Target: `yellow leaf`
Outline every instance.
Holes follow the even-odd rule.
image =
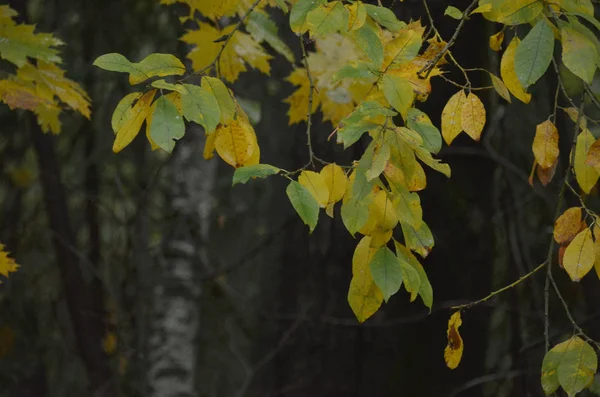
[[[346,4],[345,6],[349,13],[349,17],[348,28],[349,31],[360,29],[364,24],[366,20],[367,15],[367,11],[365,6],[360,0],[352,4]]]
[[[553,234],[556,241],[560,244],[567,244],[579,233],[582,221],[582,211],[580,207],[573,207],[566,210],[555,222]]]
[[[448,322],[447,335],[448,343],[444,352],[444,358],[447,365],[450,369],[456,369],[461,360],[463,352],[463,341],[458,329],[462,325],[462,321],[460,311],[454,312]]]
[[[462,122],[462,113],[463,105],[466,101],[467,97],[462,89],[449,99],[442,112],[441,126],[442,130],[442,135],[445,141],[448,145],[463,131]]]
[[[378,250],[370,247],[371,243],[371,236],[364,236],[360,241],[357,246],[353,255],[352,262],[352,275],[356,277],[364,278],[372,281],[372,277],[369,264],[373,256]]]
[[[297,181],[306,188],[311,194],[315,199],[321,208],[327,207],[329,196],[329,190],[326,182],[322,175],[318,173],[311,171],[302,171]]]
[[[351,281],[348,296],[348,302],[356,317],[361,324],[374,314],[380,307],[383,301],[383,294],[377,285],[371,280],[367,280],[363,277],[354,276]]]
[[[493,86],[496,92],[504,99],[509,103],[513,102],[511,100],[510,93],[508,89],[502,80],[498,77],[491,73],[490,74],[490,78],[491,76]]]
[[[19,266],[14,259],[8,256],[9,252],[5,250],[4,245],[0,243],[0,275],[3,275],[4,277],[8,277],[10,273],[18,271]]]
[[[520,42],[519,38],[515,36],[502,56],[500,68],[501,73],[501,77],[507,87],[516,98],[525,103],[529,103],[531,99],[531,95],[526,92],[517,76],[514,65],[515,53]]]
[[[237,9],[240,0],[215,0],[205,1],[199,0],[201,1],[193,1],[194,6],[202,14],[208,18],[215,20],[219,19],[225,16],[233,16]]]
[[[595,248],[591,230],[588,228],[580,232],[571,242],[566,249],[563,260],[563,265],[572,281],[577,282],[581,280],[593,267],[596,259]]]
[[[214,155],[215,145],[216,132],[207,135],[203,152],[203,156],[205,160],[209,160],[213,158]]]
[[[588,153],[595,140],[593,136],[589,130],[585,129],[578,135],[575,148],[574,169],[577,182],[583,191],[587,194],[589,194],[592,188],[596,183],[600,176],[598,172],[595,168],[585,164],[585,161]]]
[[[328,164],[320,171],[320,175],[322,176],[329,191],[328,205],[335,203],[341,200],[345,194],[348,183],[348,179],[346,175],[341,167],[335,164]]]
[[[214,133],[216,135],[214,143],[216,151],[223,160],[235,168],[243,166],[251,157],[256,147],[254,138],[250,129],[252,127],[242,119],[238,118],[226,126],[220,125]]]
[[[600,139],[594,142],[591,146],[588,152],[586,157],[585,164],[586,165],[593,167],[596,171],[600,173]]]
[[[572,107],[568,107],[570,108],[563,108],[563,109],[574,123],[578,123],[579,121],[579,126],[582,130],[587,128],[587,119],[583,113],[581,117],[579,117],[579,109]]]
[[[146,93],[136,102],[134,106],[128,109],[123,117],[124,120],[118,131],[116,131],[116,137],[113,146],[113,152],[117,153],[130,144],[137,135],[142,125],[146,119],[151,109],[151,104],[157,91],[155,89]]]
[[[549,119],[536,126],[536,133],[533,142],[532,148],[536,161],[542,168],[546,169],[551,168],[559,155],[559,146],[558,148],[559,135],[555,126]]]
[[[598,223],[594,223],[593,231],[595,244],[595,256],[596,258],[594,264],[595,270],[598,277],[600,280],[600,226],[598,226]],[[596,221],[598,220],[596,217]]]
[[[462,105],[461,112],[461,125],[463,130],[475,141],[479,141],[486,121],[486,112],[483,104],[479,98],[471,91]]]
[[[290,125],[304,121],[306,121],[309,102],[310,84],[305,68],[298,68],[293,71],[287,79],[291,83],[299,87],[294,93],[283,101],[290,105],[288,113]],[[312,109],[311,113],[313,113],[317,110],[319,103],[319,95],[313,95]]]
[[[489,41],[489,45],[492,50],[497,52],[501,50],[503,41],[504,39],[504,30],[501,31],[491,36],[490,37]]]

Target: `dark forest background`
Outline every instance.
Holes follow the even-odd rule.
[[[534,86],[531,104],[507,103],[492,92],[482,94],[489,117],[481,144],[462,135],[439,156],[452,167],[452,179],[428,171],[428,187],[421,195],[425,220],[435,235],[436,245],[424,264],[434,289],[434,306],[431,313],[419,302],[411,304],[404,290],[364,324],[359,325],[345,299],[351,277],[351,259],[356,243],[339,220],[322,216],[312,236],[287,201],[284,178],[270,178],[231,188],[232,168],[217,159],[202,160],[203,132],[191,125],[172,156],[153,151],[142,136],[119,155],[113,154],[110,116],[119,99],[132,90],[124,77],[92,67],[95,57],[116,51],[135,61],[153,52],[173,53],[184,59],[187,47],[177,39],[184,31],[177,18],[188,11],[183,5],[163,6],[152,0],[15,0],[7,2],[21,13],[21,21],[36,24],[39,31],[53,32],[67,44],[63,49],[64,67],[92,96],[92,122],[75,115],[62,116],[63,132],[58,136],[43,135],[31,115],[0,106],[0,239],[22,267],[0,286],[0,397],[103,396],[235,397],[368,396],[542,396],[539,375],[544,349],[544,279],[541,273],[509,291],[463,314],[464,357],[454,372],[446,368],[443,357],[450,306],[477,299],[531,271],[545,259],[551,237],[559,182],[531,187],[527,181],[533,158],[531,146],[535,128],[552,110],[556,80],[550,73]],[[288,127],[284,99],[294,88],[285,81],[291,65],[276,56],[270,77],[250,70],[232,87],[254,119],[263,162],[294,170],[307,162],[304,124]],[[577,320],[592,338],[600,339],[600,281],[592,274],[576,285],[554,263],[556,278]],[[485,67],[498,74],[499,54],[488,49],[488,37],[500,28],[479,17],[472,17],[462,32],[452,52],[464,67]],[[333,128],[316,114],[313,142],[318,157],[345,164],[359,157],[365,145],[344,151],[325,140]],[[457,88],[433,78],[433,92],[423,108],[438,127],[440,111]],[[550,301],[551,339],[554,344],[570,336],[573,330],[553,294]],[[421,0],[383,1],[403,20],[426,18]],[[450,38],[458,22],[443,15],[447,1],[428,0],[443,37]],[[279,10],[272,10],[288,43],[299,53],[298,39],[286,28],[287,17]],[[559,113],[558,130],[570,136],[573,125]],[[562,163],[556,175],[564,173],[569,139],[561,139]],[[486,74],[471,77],[474,84],[489,85]],[[107,337],[116,339],[115,351],[106,355]],[[597,191],[593,191],[588,204],[598,209]],[[457,1],[451,3],[463,10],[469,2]]]

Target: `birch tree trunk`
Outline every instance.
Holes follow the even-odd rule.
[[[197,275],[201,261],[197,259],[203,256],[203,248],[208,232],[208,218],[212,205],[211,201],[216,169],[216,161],[207,162],[202,158],[203,146],[202,129],[190,127],[187,132],[186,138],[178,144],[171,160],[168,178],[171,184],[170,209],[172,216],[168,222],[170,226],[164,236],[164,255],[159,261],[159,275],[153,289],[153,311],[151,319],[151,334],[149,342],[149,384],[152,397],[175,397],[198,396],[196,385],[197,361],[197,341],[200,322],[198,300],[201,292]]]

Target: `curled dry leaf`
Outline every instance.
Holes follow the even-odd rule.
[[[459,364],[461,360],[463,352],[463,341],[458,330],[462,323],[460,311],[453,313],[448,323],[447,333],[448,343],[444,352],[444,358],[447,365],[450,369],[455,369]]]

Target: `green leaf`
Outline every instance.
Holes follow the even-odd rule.
[[[152,115],[152,120],[150,126],[150,135],[153,141],[162,149],[171,153],[175,145],[175,141],[181,139],[185,133],[185,124],[175,104],[162,95],[155,103],[155,109]]]
[[[382,66],[384,58],[384,48],[382,43],[372,25],[366,24],[359,29],[354,31],[353,34],[354,39],[359,48],[361,48],[373,62],[374,66],[378,69]]]
[[[127,58],[120,54],[115,53],[111,53],[100,56],[92,64],[105,70],[129,73],[129,81],[132,85],[140,83],[145,81],[152,77],[174,75],[182,75],[186,71],[185,67],[178,58],[173,55],[156,53],[151,54],[138,63],[132,63]]]
[[[378,125],[365,120],[362,120],[355,123],[344,126],[338,130],[338,139],[343,145],[345,149],[357,142],[362,136],[366,132],[370,130],[374,129],[378,127]]]
[[[131,108],[134,102],[142,96],[142,92],[132,92],[121,99],[114,111],[112,116],[111,123],[112,128],[115,133],[120,130],[127,119],[126,115],[127,111]]]
[[[308,189],[307,189],[299,183],[295,181],[291,181],[286,190],[287,195],[292,205],[305,224],[308,225],[311,233],[317,225],[319,213],[319,205]]]
[[[413,149],[417,157],[424,163],[434,170],[439,172],[449,178],[451,177],[451,170],[449,165],[445,163],[441,163],[441,160],[433,158],[431,154],[427,151],[422,148],[418,147]]]
[[[334,74],[332,78],[332,82],[335,83],[339,81],[347,78],[358,79],[372,79],[376,77],[376,71],[372,70],[372,66],[365,62],[359,61],[351,61],[350,63],[346,64],[339,70]]]
[[[406,23],[399,21],[391,10],[387,8],[368,4],[364,4],[367,10],[367,14],[374,20],[381,25],[393,32],[398,32],[403,28],[407,26]]]
[[[377,251],[371,260],[370,265],[371,272],[374,282],[380,289],[383,294],[385,302],[387,302],[391,296],[398,292],[402,283],[402,269],[399,261],[395,254],[388,248],[384,246]]]
[[[398,111],[406,120],[408,109],[412,106],[414,95],[412,86],[408,80],[394,75],[389,75],[385,74],[381,82],[383,86],[383,91],[386,98],[392,107]]]
[[[544,5],[538,0],[502,0],[498,13],[497,23],[498,22],[508,25],[517,25],[531,22],[542,12]]]
[[[216,128],[219,123],[221,117],[219,104],[214,94],[206,89],[206,87],[200,87],[196,85],[187,84],[183,84],[183,90],[181,94],[181,104],[183,113],[186,119],[202,125],[205,129],[207,133],[212,133]]]
[[[246,24],[246,29],[252,36],[257,43],[264,41],[268,43],[274,50],[285,57],[287,61],[293,64],[295,61],[294,55],[292,51],[288,46],[279,36],[277,26],[274,21],[269,18],[268,14],[256,10],[248,16]]]
[[[542,367],[541,381],[543,389],[546,394],[554,393],[560,385],[570,397],[584,389],[593,379],[597,369],[597,357],[593,348],[578,336],[573,337],[554,346],[546,355],[543,360]]]
[[[402,272],[402,277],[404,282],[404,286],[407,291],[410,295],[410,302],[414,301],[419,293],[421,281],[418,271],[408,263],[398,258]]]
[[[34,33],[35,25],[17,24],[11,19],[15,15],[6,13],[0,26],[0,57],[14,64],[18,67],[24,66],[27,62],[28,57],[51,63],[62,63],[58,49],[52,48],[64,44],[61,40],[48,33]],[[6,6],[9,10],[13,11]]]
[[[292,7],[290,14],[290,26],[293,32],[300,34],[305,33],[308,28],[306,21],[308,13],[314,9],[327,2],[327,0],[300,0]]]
[[[310,11],[307,15],[306,20],[306,24],[312,37],[323,37],[329,34],[341,31],[347,31],[349,20],[349,14],[347,10],[340,1],[334,1],[322,5]]]
[[[220,121],[222,124],[226,124],[233,119],[236,111],[234,101],[230,92],[222,81],[216,78],[208,76],[204,76],[201,82],[201,86],[206,92],[212,93],[217,101],[220,111]]]
[[[404,186],[391,180],[390,183],[391,187],[395,197],[393,201],[396,206],[396,212],[401,223],[407,223],[415,228],[419,228],[423,221],[422,218],[422,209],[419,196],[417,193],[411,192]]]
[[[562,58],[564,64],[571,72],[589,84],[592,82],[598,62],[598,54],[595,46],[587,37],[580,33],[569,27],[563,27],[561,30],[561,41],[563,49]]]
[[[448,6],[443,14],[455,19],[458,20],[462,19],[464,13],[457,8],[453,6]]]
[[[271,165],[265,164],[257,164],[238,168],[234,171],[232,186],[241,183],[245,183],[252,178],[265,178],[271,175],[275,175],[282,170]]]
[[[419,295],[426,307],[428,307],[431,311],[433,303],[433,290],[426,273],[423,267],[409,249],[394,240],[394,243],[397,255],[401,261],[404,261],[414,268],[418,273],[420,282],[419,289]]]
[[[284,13],[288,13],[289,12],[288,7],[285,2],[285,0],[276,0],[276,4],[282,9]]]
[[[151,83],[151,87],[152,86],[159,89],[165,89],[173,91],[181,92],[183,90],[180,84],[173,84],[169,83],[162,79],[158,80],[156,80]]]
[[[408,248],[418,253],[421,257],[425,258],[434,246],[434,240],[431,231],[425,222],[422,222],[418,229],[409,224],[400,222],[401,224],[405,242]]]
[[[382,145],[378,146],[374,149],[373,158],[370,166],[365,172],[365,176],[367,181],[369,182],[379,177],[383,172],[388,161],[390,157],[390,150],[389,146],[384,143]]]
[[[352,236],[365,225],[368,220],[369,214],[368,204],[355,198],[352,198],[342,203],[341,212],[342,221],[346,228]]]
[[[442,144],[442,139],[440,131],[433,125],[429,117],[423,112],[415,108],[408,109],[408,117],[407,124],[409,128],[417,132],[423,138],[423,145],[429,152],[437,154],[441,150]]]
[[[355,171],[354,180],[350,189],[350,197],[355,198],[358,200],[363,200],[372,192],[372,190],[376,180],[367,180],[367,171],[373,166],[374,150],[375,148],[373,140],[359,161]]]
[[[554,41],[554,35],[551,28],[544,18],[541,18],[520,43],[515,52],[515,70],[518,78],[525,89],[533,84],[545,73],[549,66],[553,55]]]

